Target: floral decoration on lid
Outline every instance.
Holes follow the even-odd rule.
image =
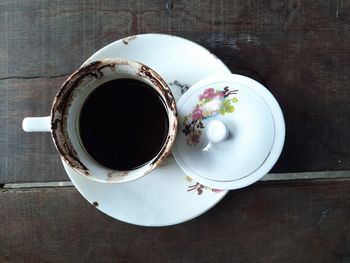
[[[209,119],[219,114],[224,115],[229,113],[233,113],[235,109],[233,104],[238,102],[238,99],[231,95],[237,94],[238,90],[233,90],[226,86],[222,90],[218,89],[210,88],[205,89],[202,94],[199,95],[199,100],[192,110],[188,115],[184,116],[182,121],[184,128],[182,132],[187,136],[187,144],[190,146],[196,145],[200,142],[200,138],[202,134],[202,130],[204,127],[203,120]]]

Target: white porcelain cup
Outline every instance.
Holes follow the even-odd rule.
[[[174,98],[167,84],[156,72],[145,65],[134,61],[123,59],[103,59],[83,66],[73,73],[63,84],[56,96],[52,105],[50,116],[44,117],[28,117],[23,120],[22,126],[25,132],[35,132],[42,131],[51,132],[52,138],[61,157],[70,167],[85,177],[99,182],[108,183],[122,183],[137,179],[147,174],[160,164],[165,158],[170,151],[176,136],[177,126],[177,112]],[[117,171],[103,166],[93,159],[87,152],[81,142],[78,125],[80,111],[86,99],[97,87],[106,82],[115,79],[131,79],[140,81],[147,84],[155,90],[163,101],[167,111],[169,127],[164,144],[157,155],[139,168],[126,171]]]

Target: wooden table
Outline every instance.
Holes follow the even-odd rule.
[[[350,2],[345,0],[225,1],[125,1],[53,1],[5,0],[0,2],[0,185],[0,262],[271,262],[350,262],[350,173],[342,172],[342,178],[336,178],[340,171],[350,171]],[[273,170],[275,180],[269,180],[238,191],[232,191],[220,204],[203,216],[176,226],[160,228],[147,228],[129,225],[110,218],[94,208],[72,187],[50,187],[49,182],[68,181],[53,145],[49,134],[26,134],[20,129],[23,117],[47,115],[55,94],[66,77],[94,52],[113,41],[130,35],[153,32],[178,35],[203,45],[224,61],[233,72],[248,75],[265,84],[277,98],[285,114],[287,133],[285,148],[279,161]],[[306,180],[304,174],[290,173],[332,171],[320,173],[321,178]],[[294,175],[304,180],[277,180],[292,179]],[[39,187],[34,187],[36,182],[43,182]]]

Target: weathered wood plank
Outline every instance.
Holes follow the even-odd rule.
[[[268,86],[280,102],[286,116],[287,134],[285,150],[273,172],[290,172],[350,169],[350,74],[350,56],[350,1],[344,1],[276,0],[264,1],[177,1],[170,4],[166,1],[79,1],[27,1],[17,0],[0,2],[0,139],[0,182],[58,181],[67,179],[55,153],[48,134],[24,134],[21,130],[21,119],[27,115],[46,115],[53,97],[65,77],[61,77],[73,71],[92,53],[110,42],[128,35],[150,32],[168,33],[185,37],[197,42],[208,48],[227,63],[232,71],[252,76]]]
[[[10,94],[4,101],[7,105],[7,113],[3,118],[5,128],[0,130],[0,142],[3,150],[0,151],[0,171],[2,172],[0,176],[0,182],[37,181],[45,181],[66,180],[68,179],[60,162],[59,156],[54,146],[50,133],[25,133],[21,127],[23,118],[27,116],[44,116],[49,114],[51,105],[58,88],[65,78],[42,79],[22,80],[17,79],[0,82],[0,93],[8,90]]]
[[[9,190],[0,192],[0,262],[7,262],[212,262],[304,262],[315,263],[348,262],[350,258],[350,186],[350,180],[335,180],[308,183],[274,184],[260,183],[252,187],[230,193],[216,208],[196,219],[176,226],[159,228],[147,228],[134,226],[123,223],[104,215],[85,201],[74,188],[53,188],[21,190]]]

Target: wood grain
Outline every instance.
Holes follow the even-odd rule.
[[[103,46],[117,39],[134,34],[154,32],[178,35],[197,42],[212,51],[228,65],[232,71],[250,76],[260,81],[268,87],[280,102],[286,118],[287,133],[285,149],[273,172],[294,172],[350,169],[350,62],[350,1],[277,0],[227,1],[141,1],[30,1],[16,0],[11,1],[1,1],[0,8],[0,183],[13,182],[56,181],[67,179],[60,164],[48,134],[26,134],[22,132],[20,124],[23,117],[30,115],[47,115],[52,99],[67,75],[75,69],[89,56]]]
[[[9,190],[0,192],[0,261],[5,263],[16,262],[173,262],[277,262],[344,263],[350,260],[350,189],[350,180],[338,181],[334,180],[300,184],[295,182],[287,184],[259,184],[246,189],[232,192],[218,205],[214,209],[198,218],[176,226],[157,228],[144,228],[123,223],[106,216],[87,203],[74,188],[52,188],[21,190]]]

